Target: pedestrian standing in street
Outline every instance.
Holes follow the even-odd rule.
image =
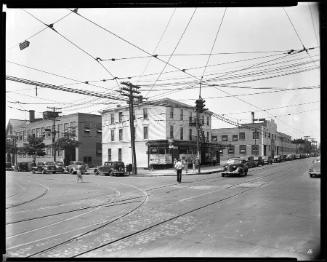
[[[182,163],[180,159],[178,159],[175,165],[175,168],[177,172],[177,182],[180,183],[181,183],[182,175],[183,164]]]
[[[82,165],[81,165],[77,167],[77,182],[81,181],[82,183],[83,181],[83,177],[84,169]]]

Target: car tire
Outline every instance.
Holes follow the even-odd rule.
[[[220,175],[223,177],[226,175],[224,174]]]
[[[52,174],[56,174],[56,172],[52,172]]]

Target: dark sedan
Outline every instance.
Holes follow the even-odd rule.
[[[247,166],[242,159],[237,158],[233,158],[228,160],[225,166],[225,170],[223,171],[221,175],[222,177],[227,176],[246,176],[248,172],[248,168]]]
[[[97,167],[94,171],[95,175],[116,176],[125,175],[125,167],[124,162],[118,161],[111,161],[109,162],[105,162],[104,165]]]
[[[55,174],[56,172],[56,167],[54,162],[38,162],[36,166],[32,167],[32,173],[40,173],[45,174],[50,173]]]

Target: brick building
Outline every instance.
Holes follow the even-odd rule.
[[[56,153],[56,161],[72,161],[76,160],[83,161],[91,166],[101,164],[102,156],[101,149],[102,151],[101,142],[102,138],[101,121],[101,115],[78,113],[58,117],[55,123],[56,139],[64,136],[64,133],[71,132],[75,134],[75,139],[81,143],[73,152],[66,152],[63,150],[58,150]],[[13,126],[13,123],[17,123],[17,120],[9,120],[7,128],[7,136],[14,135],[16,139],[16,146],[18,150],[17,158],[17,162],[32,162],[32,157],[25,154],[20,150],[27,141],[28,134],[37,137],[44,137],[43,143],[46,145],[45,150],[46,156],[37,156],[37,161],[53,161],[54,159],[52,147],[52,142],[53,120],[41,118],[35,118],[35,112],[30,109],[30,117],[29,121],[19,122],[22,124]]]
[[[196,155],[196,140],[197,132],[194,124],[195,120],[195,116],[194,107],[168,98],[152,102],[134,106],[135,112],[135,119],[134,123],[135,129],[135,144],[137,164],[138,167],[148,167],[150,162],[155,165],[166,166],[171,166],[174,158],[183,158],[189,160]],[[128,106],[119,106],[113,109],[102,111],[102,121],[103,139],[102,143],[103,161],[122,161],[128,164],[132,162],[129,119],[129,111]],[[203,162],[211,157],[213,144],[209,142],[211,135],[211,113],[207,111],[204,113],[200,114],[200,122],[202,126],[202,131],[201,135],[202,143],[201,157]],[[216,146],[217,155],[218,150]]]
[[[264,120],[263,122],[246,124],[233,128],[229,128],[213,129],[211,138],[213,142],[218,142],[223,147],[220,151],[220,160],[226,160],[232,157],[239,157],[260,156],[271,156],[291,153],[295,153],[296,149],[294,144],[291,143],[291,136],[285,134],[277,131],[277,124],[272,120]]]

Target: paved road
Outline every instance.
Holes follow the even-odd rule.
[[[103,177],[91,175],[84,176],[84,183],[77,183],[75,175],[61,174],[49,175],[7,172],[7,212],[6,225],[7,255],[18,257],[188,257],[204,256],[213,257],[294,257],[300,260],[311,260],[319,253],[320,241],[320,178],[310,178],[307,173],[312,159],[303,159],[250,169],[247,177],[222,177],[218,174],[184,176],[181,184],[176,183],[176,178],[169,176],[147,177]]]

